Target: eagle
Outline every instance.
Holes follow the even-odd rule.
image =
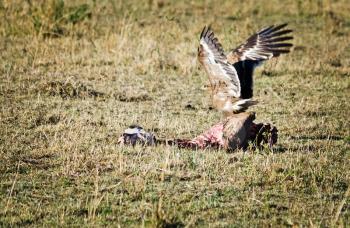
[[[265,61],[274,57],[278,57],[282,54],[289,53],[293,44],[288,42],[294,38],[290,35],[292,30],[286,28],[288,24],[282,24],[278,25],[274,25],[264,28],[252,35],[243,43],[236,48],[231,50],[226,55],[222,46],[212,30],[210,26],[205,26],[201,32],[198,50],[198,60],[204,68],[209,77],[212,101],[214,108],[222,111],[225,117],[245,111],[251,106],[257,103],[253,98],[253,77],[254,69]]]

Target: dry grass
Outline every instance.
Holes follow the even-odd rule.
[[[350,39],[350,6],[346,0],[330,1],[276,1],[166,1],[77,1],[6,1],[0,1],[0,92],[0,226],[67,226],[81,224],[92,226],[112,225],[179,226],[252,226],[256,225],[313,226],[348,226],[350,222],[350,203],[349,199],[350,177],[349,167],[350,155]],[[234,47],[251,33],[264,26],[288,21],[295,32],[295,47],[293,53],[268,63],[255,74],[255,96],[261,103],[253,109],[257,114],[258,120],[272,122],[279,128],[280,140],[275,151],[254,151],[230,153],[223,151],[198,151],[180,150],[173,147],[133,148],[117,146],[117,137],[128,124],[137,123],[156,132],[159,137],[193,137],[219,120],[220,115],[209,108],[208,94],[200,88],[208,81],[196,60],[198,36],[204,24],[211,24],[226,48]],[[195,109],[185,109],[189,103]]]

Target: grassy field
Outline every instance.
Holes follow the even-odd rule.
[[[39,1],[1,0],[0,8],[0,226],[98,226],[109,225],[126,227],[131,226],[209,226],[213,227],[230,226],[350,226],[350,20],[350,5],[347,0],[283,1],[272,0],[250,1],[172,1],[168,0],[130,1]],[[117,145],[118,136],[130,124],[137,123],[155,132],[159,138],[192,138],[220,120],[220,114],[210,108],[209,94],[201,88],[208,83],[207,76],[196,60],[198,38],[203,26],[210,23],[226,50],[233,48],[263,26],[287,22],[294,31],[294,47],[292,53],[267,63],[255,73],[255,98],[261,102],[250,110],[257,112],[257,121],[272,122],[279,130],[279,142],[274,150],[252,151],[228,153],[222,150],[202,150],[194,151],[163,146],[144,148],[140,146],[133,148]]]

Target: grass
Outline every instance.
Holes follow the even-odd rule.
[[[0,226],[105,226],[222,226],[350,226],[350,173],[349,169],[350,153],[350,39],[350,6],[346,0],[330,1],[259,1],[121,1],[6,1],[0,1],[0,93]],[[265,25],[288,22],[294,30],[294,48],[292,53],[267,63],[255,73],[255,97],[261,102],[251,110],[256,112],[258,121],[275,123],[279,130],[279,143],[273,152],[268,150],[228,153],[222,150],[205,150],[193,151],[171,147],[124,147],[117,144],[119,134],[130,124],[137,123],[154,132],[161,138],[191,138],[220,120],[220,114],[210,109],[209,95],[201,89],[208,79],[196,60],[199,33],[205,24],[211,24],[226,50],[239,44],[253,32]]]

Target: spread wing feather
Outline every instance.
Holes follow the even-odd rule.
[[[228,53],[227,56],[228,61],[232,64],[237,62],[246,60],[263,61],[269,59],[273,57],[277,57],[281,54],[290,52],[290,47],[294,46],[290,43],[286,42],[294,38],[288,34],[293,31],[289,29],[284,29],[288,24],[283,24],[275,26],[270,26],[261,30],[248,38],[245,43],[242,44]]]
[[[204,28],[200,36],[200,44],[198,52],[198,56],[199,60],[204,67],[207,72],[209,76],[213,92],[213,95],[219,93],[223,96],[240,97],[240,84],[239,79],[237,73],[235,69],[228,61],[224,53],[222,46],[217,39],[214,34],[210,27],[204,27]]]

